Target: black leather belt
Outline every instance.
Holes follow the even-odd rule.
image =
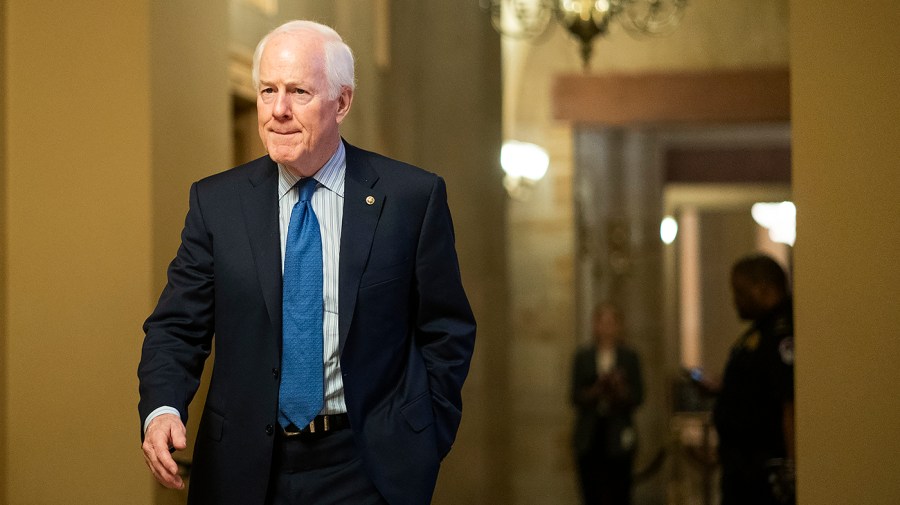
[[[301,429],[292,423],[283,429],[283,435],[288,438],[314,434],[324,434],[335,431],[345,429],[350,427],[349,417],[346,413],[338,414],[318,415],[307,425]]]

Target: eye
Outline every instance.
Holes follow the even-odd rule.
[[[308,94],[308,93],[305,89],[297,88],[294,91],[294,93],[299,95]]]
[[[275,91],[271,88],[265,88],[260,91],[260,94],[270,94],[274,92]]]

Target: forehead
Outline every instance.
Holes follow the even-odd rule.
[[[261,80],[306,79],[318,78],[324,75],[324,53],[322,41],[316,34],[301,32],[274,35],[266,44],[260,59],[259,69]]]
[[[608,307],[602,307],[597,309],[594,313],[594,320],[599,322],[600,321],[612,321],[619,322],[619,317],[615,309]]]

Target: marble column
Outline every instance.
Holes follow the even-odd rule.
[[[580,343],[587,343],[591,337],[590,321],[592,309],[599,302],[610,301],[619,306],[625,315],[626,341],[640,356],[645,387],[645,399],[636,416],[639,445],[636,471],[646,466],[663,447],[666,439],[667,381],[662,295],[664,286],[662,245],[659,236],[659,225],[662,214],[663,177],[654,135],[651,131],[632,128],[579,126],[574,129],[575,155],[575,208],[577,232],[577,292],[578,328]],[[642,503],[663,503],[664,477],[658,471],[644,481],[636,482],[635,501]]]

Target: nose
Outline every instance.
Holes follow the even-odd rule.
[[[273,115],[282,118],[290,118],[291,114],[290,97],[288,93],[280,91],[276,95],[273,110]]]

